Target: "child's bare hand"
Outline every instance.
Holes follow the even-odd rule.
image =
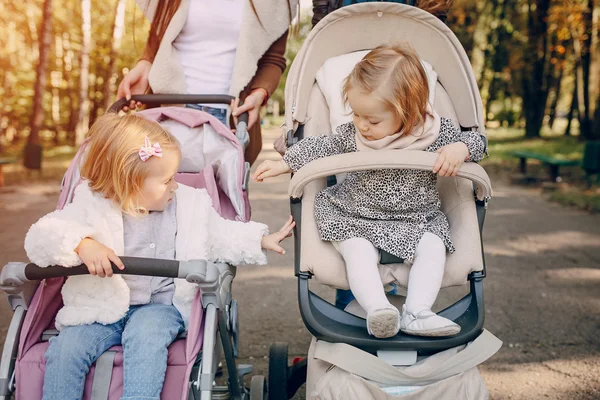
[[[283,255],[286,251],[278,244],[284,239],[292,236],[292,231],[295,226],[295,222],[291,215],[288,220],[278,232],[268,235],[263,236],[261,244],[262,249],[271,250]]]
[[[291,172],[291,168],[282,160],[277,161],[267,160],[258,166],[252,177],[255,181],[260,182],[267,178],[274,177],[278,176],[282,174]]]
[[[459,169],[464,162],[469,156],[469,151],[466,145],[461,142],[456,142],[443,147],[436,151],[439,155],[433,169],[433,173],[436,173],[440,176],[456,176]]]
[[[113,273],[111,264],[111,260],[121,271],[125,268],[119,257],[115,254],[113,250],[100,243],[95,240],[88,238],[84,238],[75,250],[88,269],[89,273],[101,277],[111,277]]]

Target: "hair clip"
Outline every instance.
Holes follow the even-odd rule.
[[[141,160],[145,162],[147,160],[152,156],[156,156],[160,158],[162,157],[162,149],[159,143],[157,142],[151,145],[148,137],[146,135],[145,139],[144,144],[140,149],[138,154]]]

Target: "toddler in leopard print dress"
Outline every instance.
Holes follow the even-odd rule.
[[[315,216],[321,239],[332,243],[344,258],[350,287],[358,302],[367,313],[367,327],[370,334],[382,338],[394,336],[400,330],[409,334],[424,336],[448,336],[460,333],[460,326],[432,312],[431,308],[441,287],[447,251],[454,252],[447,218],[440,209],[441,204],[436,185],[437,176],[455,176],[464,161],[480,161],[484,154],[485,146],[478,132],[473,131],[461,132],[450,119],[440,117],[428,103],[428,85],[425,72],[415,51],[407,46],[380,46],[369,53],[358,63],[344,82],[343,97],[353,111],[353,121],[338,127],[337,132],[331,135],[307,137],[291,147],[280,161],[266,161],[258,167],[253,177],[258,181],[299,169],[315,159],[349,152],[399,149],[435,152],[439,154],[433,171],[413,170],[373,170],[348,173],[344,181],[321,191],[315,199]],[[378,255],[380,249],[393,254],[412,264],[409,276],[407,298],[401,313],[387,301],[378,271]]]

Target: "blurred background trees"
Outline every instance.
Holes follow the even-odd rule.
[[[115,100],[116,86],[127,70],[135,64],[144,46],[148,24],[133,0],[32,0],[0,2],[0,157],[4,153],[22,154],[25,146],[40,146],[46,149],[58,146],[74,146],[80,143],[92,122]],[[463,44],[472,62],[481,91],[489,127],[509,127],[517,129],[527,138],[535,138],[547,132],[557,135],[574,135],[586,140],[600,139],[600,50],[598,36],[599,0],[455,0],[447,22]],[[288,56],[290,63],[310,29],[310,17],[307,10],[303,10],[297,34],[291,37],[288,47]],[[282,114],[284,78],[274,97]]]
[[[4,151],[25,146],[42,144],[44,148],[60,145],[72,145],[79,144],[91,123],[115,100],[116,86],[127,69],[134,65],[142,51],[147,33],[147,23],[133,0],[32,0],[0,2],[0,156]]]

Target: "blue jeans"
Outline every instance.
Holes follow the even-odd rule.
[[[229,128],[229,124],[227,120],[227,109],[222,108],[218,108],[207,106],[196,104],[187,104],[186,107],[206,112],[215,117],[221,122]]]
[[[80,400],[83,395],[85,379],[92,363],[111,347],[122,344],[123,350],[124,390],[121,399],[150,400],[159,400],[165,377],[167,365],[168,347],[184,329],[184,323],[180,314],[174,306],[161,304],[148,304],[139,306],[131,306],[125,317],[116,323],[105,325],[99,323],[65,327],[58,336],[51,338],[49,347],[45,354],[46,366],[43,389],[43,400]]]

